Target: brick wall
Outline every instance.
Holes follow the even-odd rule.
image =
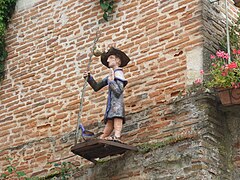
[[[77,116],[79,109],[80,95],[84,81],[81,74],[86,70],[92,45],[98,28],[102,33],[98,43],[104,46],[114,43],[132,59],[129,65],[124,69],[125,75],[129,82],[125,91],[125,99],[127,122],[124,128],[123,140],[129,144],[138,145],[145,142],[163,141],[169,137],[174,137],[180,134],[196,133],[195,126],[199,120],[196,116],[194,105],[189,105],[188,111],[178,111],[176,107],[173,113],[169,103],[181,92],[185,93],[185,89],[199,74],[199,70],[202,69],[206,43],[207,21],[203,15],[213,11],[205,8],[211,6],[208,1],[176,0],[167,1],[151,0],[144,0],[116,1],[112,20],[108,22],[102,22],[102,13],[98,0],[90,1],[82,1],[64,0],[60,1],[46,0],[30,2],[19,0],[16,12],[13,17],[7,33],[7,49],[9,53],[6,66],[6,77],[1,86],[0,95],[0,141],[1,145],[0,158],[0,174],[7,165],[6,157],[11,157],[15,166],[20,170],[26,171],[29,176],[44,176],[50,173],[51,166],[48,162],[59,162],[67,160],[73,162],[77,165],[88,164],[85,160],[72,154],[69,149],[74,143],[74,133],[77,122]],[[82,120],[86,127],[96,132],[102,130],[103,126],[101,122],[104,113],[106,100],[106,88],[96,93],[88,86],[85,97]],[[98,58],[94,57],[91,67],[91,72],[98,80],[108,75],[108,69],[103,66]],[[191,166],[187,171],[191,173],[200,169]],[[222,1],[218,7],[223,11]],[[218,31],[220,37],[223,28]],[[141,162],[135,162],[137,167]],[[221,12],[217,16],[222,17]],[[185,162],[184,158],[179,161]],[[235,13],[235,8],[231,7]]]

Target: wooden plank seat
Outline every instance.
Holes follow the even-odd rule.
[[[105,140],[99,139],[93,139],[88,141],[79,143],[72,147],[71,146],[71,151],[75,154],[80,156],[94,163],[96,163],[96,158],[103,158],[108,156],[112,156],[125,153],[126,151],[130,150],[137,151],[137,148],[126,144],[114,141]]]

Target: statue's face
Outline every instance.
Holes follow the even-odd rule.
[[[118,58],[114,55],[110,55],[107,60],[109,68],[114,68],[119,67],[119,58]]]

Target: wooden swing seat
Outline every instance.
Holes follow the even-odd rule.
[[[95,139],[79,143],[72,147],[71,146],[71,151],[75,154],[80,156],[94,163],[98,162],[94,159],[99,158],[103,158],[109,156],[113,156],[118,154],[122,154],[129,150],[137,151],[137,148],[126,144],[114,141],[105,140],[99,139]]]

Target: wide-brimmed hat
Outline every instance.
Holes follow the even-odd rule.
[[[127,65],[130,60],[130,59],[125,53],[120,50],[113,47],[111,47],[108,51],[107,53],[103,53],[101,56],[101,60],[102,64],[109,68],[107,60],[110,55],[114,55],[118,57],[121,61],[121,63],[119,67],[123,67]]]

